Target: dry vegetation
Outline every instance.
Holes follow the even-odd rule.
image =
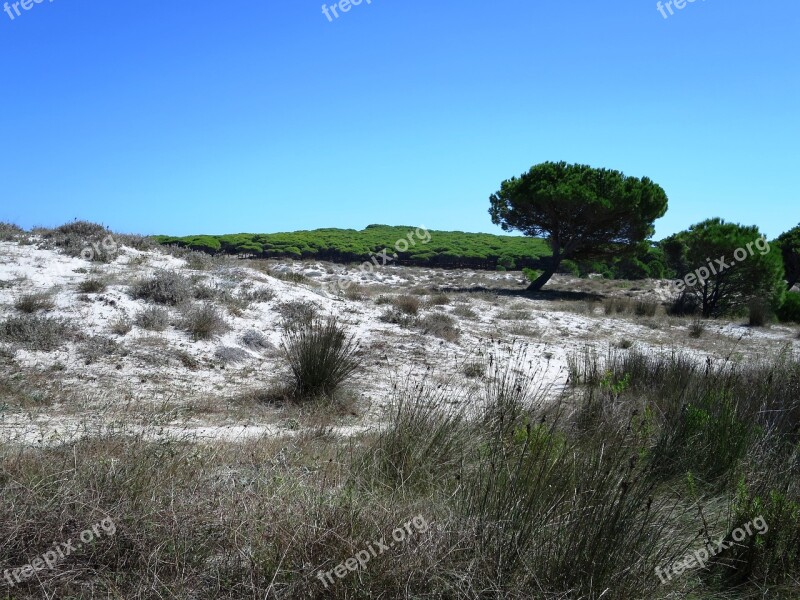
[[[108,232],[78,225],[35,235],[0,225],[0,479],[0,566],[15,569],[109,516],[115,530],[12,588],[0,588],[10,598],[474,598],[610,599],[795,598],[800,592],[800,350],[797,329],[762,322],[756,305],[740,320],[704,320],[665,297],[658,282],[627,283],[556,277],[551,291],[528,296],[518,274],[393,267],[383,279],[363,280],[338,297],[325,292],[325,278],[342,272],[338,265],[241,261],[181,251],[151,251],[146,240],[133,239],[113,260],[92,265],[76,257],[77,242]],[[707,564],[662,584],[655,572],[760,515],[770,532],[735,545]],[[325,588],[318,576],[381,540],[417,515],[431,525]]]

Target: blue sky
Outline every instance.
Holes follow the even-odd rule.
[[[797,175],[800,171],[800,4],[794,0],[698,0],[664,20],[653,1],[501,0],[495,3],[445,0],[371,0],[328,22],[318,0],[214,2],[206,0],[83,2],[76,0],[46,0],[12,19],[0,11],[2,194],[0,218],[24,225],[56,225],[77,217],[102,222],[119,231],[177,234],[286,231],[322,227],[363,227],[372,223],[419,225],[437,229],[497,232],[488,215],[488,198],[501,181],[547,159],[585,163],[654,178],[670,195],[670,211],[657,224],[657,239],[711,216],[760,226],[771,238],[800,222]]]

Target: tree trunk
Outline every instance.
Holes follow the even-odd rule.
[[[527,291],[539,291],[548,282],[558,269],[561,261],[561,257],[552,257],[549,262],[548,266],[544,269],[542,274],[528,286]]]

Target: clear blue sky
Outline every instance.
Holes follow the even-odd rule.
[[[430,228],[496,232],[488,216],[488,198],[501,181],[547,159],[586,163],[655,179],[670,195],[670,211],[657,225],[657,239],[711,216],[760,226],[771,238],[800,221],[800,3],[795,0],[697,0],[664,20],[653,1],[505,0],[494,2],[435,0],[367,0],[329,23],[318,0],[213,2],[205,0],[83,2],[75,0],[46,0],[12,19],[0,11],[2,194],[0,218],[24,225],[56,225],[76,217],[102,222],[119,231],[177,234],[286,231],[322,227],[362,227],[372,223],[424,225]]]

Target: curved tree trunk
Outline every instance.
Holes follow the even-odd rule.
[[[549,262],[548,266],[543,271],[541,275],[528,286],[527,291],[539,291],[550,280],[557,270],[562,259],[561,257],[552,257]]]

